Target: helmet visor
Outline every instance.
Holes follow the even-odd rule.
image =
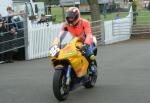
[[[67,12],[66,15],[66,19],[70,21],[74,21],[74,20],[76,16],[76,14],[72,12]]]

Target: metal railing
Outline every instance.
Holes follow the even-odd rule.
[[[133,26],[132,27],[132,35],[136,35],[141,34],[139,35],[146,34],[150,34],[150,11],[142,11],[137,14],[139,15],[137,15],[135,20],[136,20]]]
[[[102,36],[104,27],[103,26],[103,22],[104,24],[103,20],[98,20],[96,21],[92,21],[91,23],[91,27],[92,33],[95,37],[96,36],[98,44],[99,45],[101,45],[103,41]]]
[[[3,21],[5,26],[5,28],[2,28],[6,30],[0,33],[0,54],[15,50],[21,48],[23,48],[25,46],[24,41],[24,22],[25,22],[27,21],[19,20],[19,15],[17,15],[18,17],[17,16],[18,21],[12,22],[13,21],[9,22],[11,21],[7,20],[11,18],[12,20],[12,17],[5,17],[5,20]],[[14,29],[13,27],[14,27],[15,27]],[[12,27],[13,29],[12,31]]]

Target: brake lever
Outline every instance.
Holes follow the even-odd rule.
[[[82,49],[78,46],[75,47],[80,51]]]

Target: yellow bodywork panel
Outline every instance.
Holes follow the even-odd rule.
[[[68,60],[70,63],[77,76],[77,77],[81,77],[86,75],[87,74],[87,70],[89,63],[85,57],[83,56],[79,50],[77,50],[76,46],[81,47],[83,44],[80,42],[78,42],[78,38],[76,38],[74,39],[62,49],[61,49],[57,58],[54,59],[59,60]]]
[[[77,76],[77,77],[81,77],[87,74],[87,69],[89,64],[85,57],[83,56],[79,56],[81,57],[75,57],[77,58],[72,57],[74,58],[69,58],[69,60]]]

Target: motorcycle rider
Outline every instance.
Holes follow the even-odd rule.
[[[83,48],[86,52],[86,54],[85,54],[88,59],[93,60],[94,60],[95,56],[94,58],[92,46],[93,46],[93,37],[90,25],[90,22],[80,17],[80,12],[78,8],[76,7],[70,7],[66,10],[65,23],[63,25],[61,30],[57,38],[55,38],[54,43],[54,44],[58,44],[66,34],[65,32],[67,31],[71,33],[73,36],[78,37],[79,37],[82,42],[84,43],[84,47],[83,45],[82,50]]]

